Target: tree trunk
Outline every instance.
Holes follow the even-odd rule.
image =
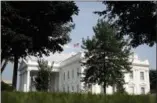
[[[106,95],[106,84],[103,85],[104,94]]]
[[[18,56],[16,54],[14,57],[14,63],[13,74],[12,85],[16,91],[17,80],[17,76],[18,68]]]
[[[105,61],[106,57],[106,53],[104,51],[104,69],[103,67],[104,71],[103,69],[104,74],[106,74],[106,59]],[[104,91],[105,96],[106,94],[106,80],[104,80],[104,86],[103,84]]]
[[[157,80],[156,83],[156,89],[155,89],[157,92]],[[156,95],[156,102],[157,100],[157,93]],[[157,67],[156,69],[156,74],[157,72]],[[157,3],[157,2],[156,1],[156,3]],[[157,7],[157,4],[156,5]]]
[[[3,72],[5,68],[8,63],[8,60],[5,60],[3,65],[1,69],[1,74]]]
[[[1,52],[1,64],[3,62],[4,58],[4,57]]]

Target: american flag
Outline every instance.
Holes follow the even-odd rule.
[[[75,43],[77,44],[74,44],[74,47],[79,47],[79,43]]]

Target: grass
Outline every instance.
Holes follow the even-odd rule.
[[[121,94],[109,95],[104,96],[104,95],[85,94],[67,93],[56,93],[32,92],[27,93],[21,92],[2,92],[1,95],[2,93],[1,97],[2,103],[156,103],[155,100],[156,97],[151,95],[125,95]]]

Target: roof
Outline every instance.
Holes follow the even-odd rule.
[[[67,58],[59,62],[58,61],[56,62],[55,60],[54,65],[55,68],[59,68],[64,66],[72,62],[73,61],[81,59],[83,59],[84,55],[84,53],[83,52],[79,52],[75,54],[73,54]],[[130,62],[131,60],[133,64],[138,65],[149,66],[149,61],[147,60],[140,60],[138,56],[136,56],[138,55],[134,53],[133,55],[130,55],[129,59],[130,57]],[[37,60],[32,60],[31,58],[27,58],[27,60],[22,60],[24,61],[26,65],[31,65],[34,66],[32,65],[37,66],[38,65]],[[52,62],[51,63],[49,60],[48,65],[51,65]]]

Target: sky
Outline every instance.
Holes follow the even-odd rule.
[[[77,16],[73,16],[73,20],[75,24],[75,28],[70,34],[71,40],[72,38],[71,42],[64,46],[64,50],[61,54],[55,53],[57,54],[52,54],[48,57],[44,57],[45,59],[53,61],[59,61],[67,58],[73,54],[74,54],[79,51],[82,50],[81,47],[76,48],[75,49],[73,45],[76,43],[80,43],[81,46],[82,38],[87,38],[87,36],[92,37],[94,34],[92,27],[96,25],[97,21],[100,17],[96,14],[92,13],[95,11],[100,11],[104,10],[105,6],[100,2],[76,2],[76,4],[79,8],[79,13]],[[150,47],[146,45],[142,45],[138,47],[132,50],[132,51],[136,53],[141,60],[149,59],[148,60],[150,64],[150,68],[156,68],[156,45],[155,45],[152,47]],[[9,63],[4,71],[2,75],[2,79],[5,80],[12,80],[13,63]]]

